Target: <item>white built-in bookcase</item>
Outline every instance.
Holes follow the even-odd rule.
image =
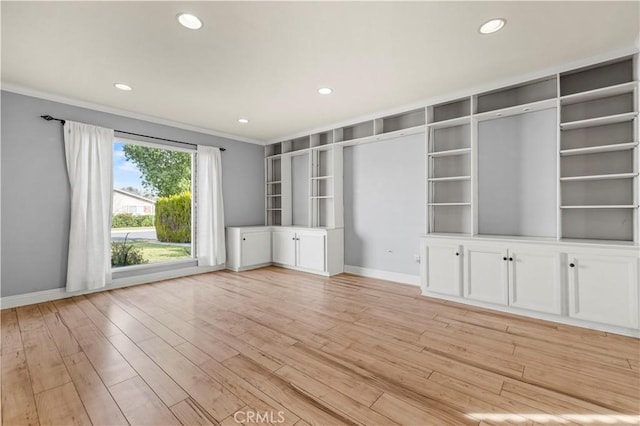
[[[639,180],[638,113],[640,106],[638,59],[633,55],[424,107],[266,146],[266,225],[291,225],[291,156],[309,153],[309,227],[342,227],[342,147],[424,132],[426,140],[425,178],[427,191],[426,222],[427,233],[447,233],[467,235],[505,235],[562,239],[630,241],[640,243],[639,204]]]

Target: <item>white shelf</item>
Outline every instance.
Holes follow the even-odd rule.
[[[622,179],[634,178],[634,177],[638,176],[638,173],[635,173],[622,173],[599,175],[573,176],[574,177],[561,177],[560,181],[564,182],[571,181],[580,181],[599,180]]]
[[[429,206],[469,206],[472,204],[470,203],[428,203]]]
[[[609,152],[629,150],[634,148],[638,146],[638,142],[628,142],[630,143],[613,144],[573,149],[560,150],[560,156],[567,156],[582,155]]]
[[[441,121],[427,124],[429,128],[437,129],[442,128],[453,127],[467,124],[471,123],[470,116],[460,117]]]
[[[561,209],[634,209],[639,207],[636,205],[572,205],[568,206],[560,206]]]
[[[453,176],[451,177],[427,178],[429,182],[438,182],[457,181],[461,181],[470,180],[472,176]]]
[[[282,182],[280,181],[272,181],[270,182],[266,182],[267,185],[272,184],[279,184]]]
[[[311,177],[311,180],[324,180],[333,178],[333,176],[329,175],[330,176],[325,176]]]
[[[265,197],[269,198],[280,197],[283,195],[279,194],[270,194]]]
[[[547,99],[535,102],[489,111],[476,114],[473,117],[479,121],[483,121],[493,119],[506,117],[552,108],[557,106],[557,101],[555,97],[551,99]]]
[[[607,87],[601,88],[579,93],[563,96],[560,99],[561,105],[569,105],[577,103],[609,97],[632,92],[637,85],[637,82],[634,81],[630,82]]]
[[[281,208],[268,208],[265,210],[270,211],[280,211],[283,209]]]
[[[312,196],[309,198],[314,199],[326,199],[335,198],[332,196]]]
[[[468,154],[471,152],[471,148],[461,148],[463,149],[458,149],[443,151],[431,152],[427,154],[430,157],[440,157],[451,156]]]
[[[633,120],[637,116],[638,112],[631,112],[627,113],[601,117],[562,123],[560,124],[561,130],[570,130],[574,129],[591,127],[624,122]]]

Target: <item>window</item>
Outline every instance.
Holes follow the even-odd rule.
[[[111,257],[112,268],[123,268],[134,265],[157,264],[172,262],[181,262],[194,259],[192,222],[193,214],[193,202],[192,198],[194,151],[173,147],[123,139],[116,139],[113,145],[113,171]]]

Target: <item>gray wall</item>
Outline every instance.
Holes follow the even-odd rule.
[[[61,118],[112,128],[199,144],[228,148],[222,155],[224,204],[226,225],[264,224],[264,148],[260,146],[115,115],[2,91],[1,96],[1,230],[1,297],[65,287],[69,221],[69,190],[64,153],[62,127],[58,122],[47,122],[38,116],[47,114]]]
[[[309,153],[300,155],[292,156],[291,160],[292,204],[292,224],[296,226],[309,226]]]
[[[556,133],[557,129],[557,110],[553,108],[504,118],[480,122],[478,129],[478,229],[480,234],[513,235],[540,237],[555,237],[557,208],[556,192],[557,184],[556,176],[557,158]]]
[[[390,140],[353,146],[344,149],[344,202],[345,224],[345,265],[415,275],[419,275],[419,264],[415,262],[414,255],[419,254],[419,235],[424,233],[425,213],[425,151],[424,134],[416,134]]]

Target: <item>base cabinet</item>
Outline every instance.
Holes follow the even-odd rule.
[[[505,311],[594,328],[605,326],[617,327],[613,331],[635,330],[630,334],[635,335],[640,327],[640,313],[639,272],[640,250],[633,246],[622,249],[605,245],[558,242],[554,244],[516,239],[510,241],[505,238],[474,237],[462,238],[427,236],[422,238],[421,249],[423,263],[421,274],[423,294]],[[462,276],[462,293],[460,284]]]
[[[422,278],[421,282],[423,290],[453,296],[462,296],[461,280],[462,276],[461,272],[462,246],[453,243],[441,242],[434,242],[427,245],[422,245],[421,259],[426,259],[422,263]]]
[[[239,271],[267,265],[271,263],[271,230],[265,227],[259,228],[226,228],[227,254],[227,267],[232,270]]]
[[[274,264],[281,266],[324,275],[332,275],[344,272],[344,244],[343,229],[324,229],[289,227],[227,227],[228,268],[237,271]],[[269,259],[264,262],[258,262],[265,259]]]
[[[509,250],[508,256],[509,264],[509,306],[553,314],[563,314],[562,255],[555,247],[539,247],[517,246]]]
[[[464,251],[464,296],[469,299],[485,302],[506,305],[508,301],[508,265],[506,261],[508,254],[506,249],[489,245],[480,245],[478,246],[465,246]]]
[[[272,253],[273,262],[277,264],[294,266],[296,262],[296,231],[285,231],[273,231],[272,242],[273,240]]]
[[[568,253],[569,269],[569,315],[574,318],[631,328],[638,328],[638,258],[621,254],[597,255],[573,253]]]

